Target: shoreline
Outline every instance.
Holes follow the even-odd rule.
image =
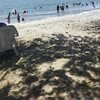
[[[80,14],[86,12],[90,12],[94,11],[92,12],[100,10],[100,8],[98,8],[92,9],[92,8],[88,10],[83,9],[85,10],[79,11],[77,11],[73,12],[75,11],[70,12],[70,10],[69,12],[70,8],[67,13],[67,11],[64,12],[60,12],[58,15],[56,11],[53,11],[54,14],[53,15],[51,14],[48,15],[47,13],[48,16],[47,17],[44,13],[45,16],[43,16],[40,14],[39,16],[37,15],[28,15],[30,16],[26,15],[28,16],[24,15],[20,15],[23,17],[27,16],[26,17],[25,19],[27,20],[19,22],[22,23],[27,23],[33,21],[44,20],[49,18],[53,18],[67,16],[67,15],[70,16],[76,14]],[[17,20],[15,20],[15,17],[17,16],[13,16],[13,18],[14,18],[10,24],[18,24]],[[6,19],[5,21],[6,17],[3,21],[4,22],[7,24],[8,24],[7,21]],[[38,17],[36,18],[35,16],[36,16]],[[52,11],[51,10],[51,12],[52,12]]]
[[[75,16],[85,16],[86,15],[87,17],[89,14],[89,17],[93,16],[97,16],[99,19],[99,15],[96,14],[100,14],[100,9],[96,10],[86,11],[74,14],[70,14],[66,15],[68,14],[60,16],[50,17],[47,18],[34,20],[25,22],[17,23],[19,22],[8,24],[6,25],[16,25],[14,26],[21,25],[32,24],[43,23],[51,21],[55,21],[59,20],[57,21],[64,19],[65,18],[69,18]],[[93,14],[96,13],[95,15]],[[84,14],[85,14],[85,15],[84,15]]]
[[[51,36],[51,34],[59,32],[65,34],[67,31],[68,29],[68,33],[71,35],[76,35],[81,34],[79,35],[83,35],[83,32],[85,36],[86,35],[92,36],[94,34],[89,34],[86,32],[82,30],[84,29],[80,30],[82,29],[79,30],[79,28],[85,27],[85,24],[88,23],[88,24],[92,22],[91,21],[99,20],[100,18],[100,10],[96,10],[96,11],[83,12],[78,14],[68,15],[60,17],[49,18],[35,21],[24,23],[22,23],[10,24],[13,25],[17,28],[19,34],[19,38],[22,40],[30,41],[31,40],[34,38],[40,36],[38,37],[42,37],[46,35]],[[72,28],[76,27],[76,29],[75,30]],[[79,34],[75,34],[74,32],[76,32]]]

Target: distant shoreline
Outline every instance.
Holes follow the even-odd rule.
[[[100,16],[97,14],[100,14],[100,9],[96,10],[86,11],[74,14],[70,14],[66,15],[68,14],[61,16],[49,17],[47,18],[34,20],[22,22],[20,23],[17,22],[9,24],[7,25],[16,25],[14,26],[19,25],[31,24],[36,23],[42,23],[50,21],[50,22],[53,21],[57,20],[61,20],[68,17],[69,18],[73,16],[77,16],[81,15],[81,16],[85,15],[98,16]]]

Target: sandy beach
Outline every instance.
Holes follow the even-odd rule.
[[[18,50],[20,54],[20,57],[15,57],[12,53],[8,53],[7,55],[4,54],[0,61],[0,100],[36,100],[99,100],[100,98],[100,10],[95,10],[97,11],[85,12],[79,14],[69,15],[68,15],[61,17],[50,18],[42,20],[35,21],[27,23],[14,24],[18,31],[19,35],[17,39]]]

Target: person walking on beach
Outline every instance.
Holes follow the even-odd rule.
[[[11,14],[10,11],[7,18],[9,24],[10,22],[10,21],[11,17],[10,19]]]
[[[17,21],[20,22],[20,15],[18,13],[17,17]]]

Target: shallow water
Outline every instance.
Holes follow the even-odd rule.
[[[85,11],[90,11],[96,9],[99,9],[100,7],[99,8],[100,4],[100,1],[98,0],[92,0],[93,1],[95,2],[96,7],[94,8],[92,4],[90,2],[91,0],[4,0],[0,0],[0,21],[8,23],[7,22],[7,17],[9,12],[11,12],[16,9],[19,14],[20,14],[21,18],[24,17],[26,22],[27,21],[28,21],[41,19],[50,17],[61,16],[68,14],[79,13]],[[64,12],[59,11],[61,12],[58,15],[56,9],[56,5],[62,5],[62,3],[66,5],[67,3],[69,6],[69,7],[67,10],[66,8]],[[17,16],[15,15],[11,15],[11,22],[13,23],[17,21]],[[84,6],[77,6],[73,7],[73,3],[79,3],[80,1],[83,5],[84,3]],[[24,9],[25,10],[29,12],[27,14],[23,14]],[[85,3],[88,3],[88,5],[87,7]]]

